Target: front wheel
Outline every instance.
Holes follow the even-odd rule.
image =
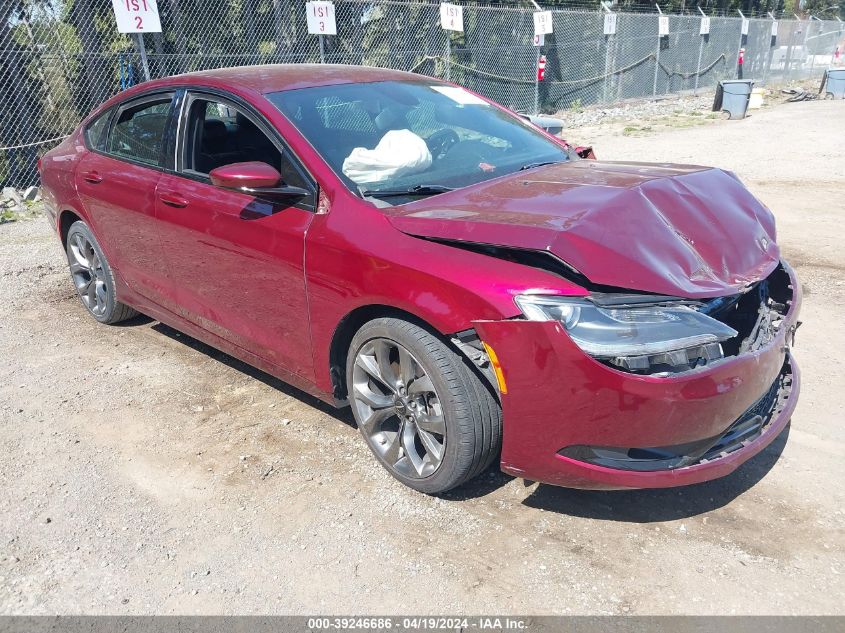
[[[501,410],[490,389],[457,352],[450,348],[440,339],[417,325],[396,318],[381,318],[366,323],[357,333],[351,343],[347,363],[347,388],[354,416],[361,432],[377,459],[395,478],[412,488],[430,494],[441,493],[459,485],[483,471],[498,453],[501,435]]]
[[[134,309],[117,301],[116,297],[114,275],[100,246],[87,224],[81,220],[73,223],[67,233],[66,250],[72,279],[80,299],[91,315],[100,323],[113,324],[131,318],[138,314]]]

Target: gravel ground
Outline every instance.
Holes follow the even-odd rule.
[[[658,100],[637,100],[599,107],[575,108],[560,111],[553,115],[565,121],[568,129],[592,126],[598,124],[617,123],[621,122],[628,124],[635,121],[657,119],[670,115],[709,116],[714,97],[712,92],[695,96],[690,95],[678,96],[674,95]],[[721,118],[720,114],[713,114],[711,118]]]
[[[700,91],[698,95],[687,94],[679,95],[666,95],[653,100],[631,100],[601,106],[575,107],[559,111],[551,115],[565,121],[567,130],[578,128],[591,128],[597,125],[622,124],[624,128],[635,127],[639,124],[663,124],[670,127],[685,127],[706,122],[710,119],[723,119],[723,114],[712,112],[715,90],[707,88]],[[783,102],[790,96],[783,94],[782,90],[801,88],[814,95],[818,93],[818,81],[809,79],[769,85],[762,89],[764,109]]]
[[[60,247],[43,219],[0,224],[0,453],[0,613],[74,614],[209,613],[404,613],[779,614],[843,614],[845,435],[841,422],[845,395],[842,313],[845,301],[841,223],[845,184],[842,140],[845,102],[813,102],[772,107],[745,119],[624,135],[625,121],[574,130],[570,140],[593,144],[602,158],[717,164],[735,171],[778,215],[781,244],[807,287],[796,357],[803,370],[804,391],[790,430],[729,478],[682,489],[604,493],[575,491],[527,483],[492,470],[479,480],[442,498],[425,497],[401,486],[374,464],[347,411],[335,412],[299,392],[158,323],[140,318],[121,327],[102,327],[89,318],[74,296]]]

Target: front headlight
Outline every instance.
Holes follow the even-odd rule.
[[[556,320],[561,322],[574,342],[589,355],[610,361],[626,369],[641,370],[663,366],[695,365],[700,358],[706,362],[723,356],[719,343],[738,335],[737,331],[687,305],[666,305],[610,307],[597,305],[584,299],[536,295],[520,295],[515,299],[526,318],[533,320]]]

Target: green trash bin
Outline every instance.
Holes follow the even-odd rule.
[[[720,81],[717,88],[713,106],[713,111],[717,111],[726,112],[730,119],[740,119],[745,118],[754,82],[753,80],[728,80],[724,81]]]

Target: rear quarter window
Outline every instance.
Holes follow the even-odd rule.
[[[152,166],[160,166],[162,157],[161,153],[165,129],[171,105],[171,96],[121,107],[109,133],[106,152],[117,157],[129,159]]]
[[[103,113],[86,126],[84,133],[86,143],[89,148],[96,150],[103,151],[105,147],[108,124],[112,115],[113,111],[110,109]]]

